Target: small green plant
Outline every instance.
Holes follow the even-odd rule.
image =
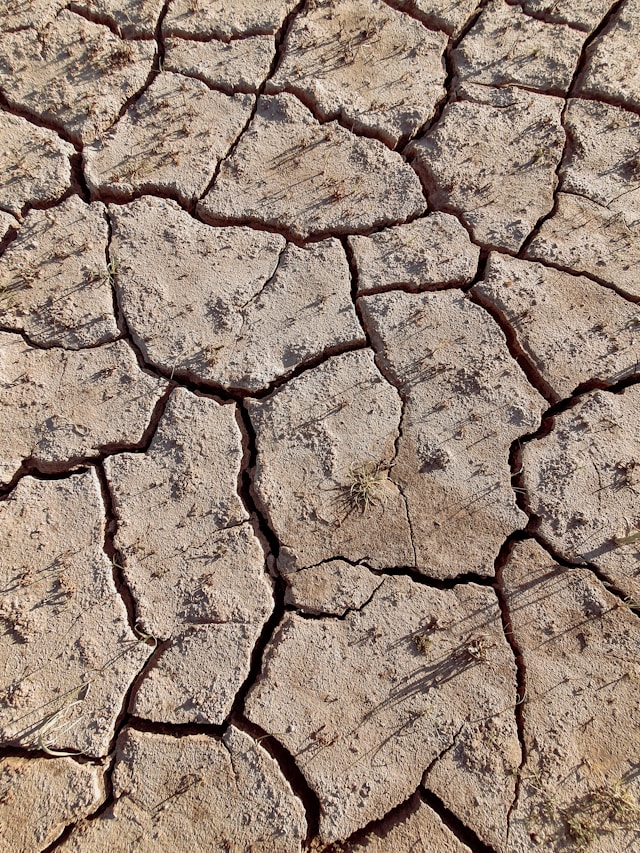
[[[388,482],[387,474],[390,468],[382,463],[366,463],[357,467],[353,466],[349,470],[348,499],[352,507],[364,514],[374,505],[384,505],[386,502],[385,487]]]
[[[590,791],[576,802],[560,811],[568,834],[579,853],[586,853],[601,836],[625,829],[637,831],[640,826],[640,804],[624,780],[620,779],[614,783],[604,784]]]

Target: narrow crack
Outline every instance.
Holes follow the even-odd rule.
[[[125,25],[132,31],[123,34],[121,27],[113,17],[107,14],[72,1],[65,8],[70,12],[91,23],[103,26],[110,30],[113,34],[122,40],[133,41],[150,41],[157,37],[158,33],[157,26],[157,21],[154,30],[155,34],[138,31],[134,32],[135,24]]]
[[[373,836],[378,839],[385,839],[391,830],[410,820],[419,808],[422,801],[420,794],[420,786],[416,791],[399,804],[395,806],[381,818],[375,819],[343,840],[330,844],[322,849],[322,853],[346,853],[359,845],[366,849],[368,837]],[[398,853],[411,853],[411,851],[394,851]],[[415,853],[421,853],[416,848]],[[395,853],[390,849],[389,853]]]
[[[454,835],[459,841],[469,847],[472,853],[499,853],[495,849],[481,840],[476,833],[462,822],[453,812],[449,810],[438,796],[428,789],[421,787],[420,791],[423,801],[435,811],[445,825]]]
[[[538,21],[548,24],[563,25],[571,29],[585,33],[587,36],[591,30],[590,25],[570,22],[563,18],[562,16],[550,14],[552,6],[547,10],[539,12],[525,7],[524,0],[505,0],[511,6],[520,6],[524,15]]]
[[[33,125],[53,132],[63,141],[73,146],[77,153],[81,153],[81,146],[79,140],[71,135],[60,123],[53,119],[50,119],[23,105],[10,103],[3,91],[0,90],[0,109],[12,115],[23,118]]]
[[[55,350],[62,350],[66,352],[82,352],[94,349],[98,349],[113,343],[121,339],[120,335],[94,343],[76,347],[66,346],[62,344],[45,342],[36,343],[23,328],[13,328],[0,324],[0,333],[8,334],[12,334],[22,338],[26,345],[33,349],[46,351]]]

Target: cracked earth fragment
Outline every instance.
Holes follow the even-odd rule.
[[[4,240],[12,229],[18,229],[20,224],[16,218],[10,214],[0,210],[0,241]],[[0,300],[5,299],[7,294],[0,294]]]
[[[441,591],[419,585],[404,577],[387,577],[364,610],[348,614],[344,620],[310,620],[288,613],[267,649],[262,675],[247,697],[247,716],[284,743],[320,801],[320,836],[327,841],[343,838],[385,813],[413,792],[427,769],[426,782],[454,810],[461,808],[471,787],[479,798],[470,822],[476,831],[492,841],[506,835],[506,814],[514,792],[513,772],[519,763],[519,748],[512,709],[515,698],[515,666],[503,633],[495,593],[472,584]],[[481,661],[473,656],[478,643],[483,649]],[[443,776],[438,770],[443,759],[448,764]],[[501,744],[498,749],[487,749],[487,743]],[[317,662],[311,670],[308,665],[310,658]]]
[[[379,289],[403,286],[419,289],[431,289],[440,286],[462,285],[471,282],[476,272],[480,249],[471,243],[468,233],[455,216],[436,212],[413,222],[386,229],[370,236],[350,236],[348,241],[356,263],[358,295]]]
[[[116,285],[122,309],[135,340],[150,361],[177,376],[185,375],[231,388],[256,391],[285,376],[306,361],[347,344],[363,344],[365,339],[352,303],[349,269],[343,248],[335,238],[299,248],[278,236],[242,227],[213,228],[196,221],[172,202],[145,198],[125,206],[112,206],[109,211],[115,225],[111,247],[120,264]]]
[[[65,6],[66,0],[32,0],[27,4],[20,0],[0,0],[0,33],[4,33],[27,28],[33,26],[40,30],[53,20],[61,9]]]
[[[369,599],[382,582],[380,577],[360,566],[351,564],[343,560],[336,559],[284,575],[287,586],[284,603],[292,605],[304,613],[344,616],[348,610],[359,610]]]
[[[52,210],[32,210],[26,217],[15,240],[11,243],[0,261],[0,292],[3,298],[1,323],[6,330],[25,332],[33,343],[43,346],[60,346],[70,349],[78,349],[112,340],[120,334],[114,317],[111,279],[105,254],[108,238],[108,232],[104,206],[98,202],[87,206],[78,196],[72,196]]]
[[[0,508],[0,525],[4,544],[1,556],[3,599],[0,616],[5,629],[1,637],[3,669],[0,709],[0,740],[5,744],[17,744],[32,749],[72,750],[91,756],[106,756],[127,689],[150,653],[150,648],[138,639],[129,626],[124,603],[115,589],[112,565],[103,550],[105,519],[99,483],[94,470],[57,480],[40,480],[24,477]]]
[[[141,372],[129,345],[121,341],[82,351],[67,351],[63,349],[41,349],[30,347],[18,334],[0,333],[0,380],[3,390],[0,402],[0,482],[9,483],[25,459],[44,470],[55,470],[118,445],[134,445],[141,440],[155,406],[166,384]]]
[[[407,12],[431,28],[436,29],[441,29],[449,35],[456,35],[462,29],[478,6],[478,0],[388,0],[390,6]]]
[[[173,37],[166,37],[164,67],[165,71],[173,71],[200,79],[211,87],[230,93],[238,92],[255,93],[259,89],[269,72],[275,53],[274,37],[269,35],[261,35],[225,42],[214,39],[205,42]]]
[[[93,193],[110,192],[127,195],[140,191],[168,192],[187,202],[195,202],[208,186],[219,163],[248,120],[255,100],[247,95],[230,96],[210,89],[201,81],[166,72],[157,76],[150,86],[110,131],[87,147],[84,155],[87,181]]]
[[[74,154],[74,147],[63,141],[52,131],[35,126],[23,118],[0,111],[0,208],[18,217],[28,204],[44,204],[59,198],[69,189],[71,182],[71,170],[69,157]]]
[[[462,40],[452,54],[456,72],[460,80],[493,86],[518,85],[548,94],[564,94],[570,86],[586,35],[561,24],[549,24],[531,17],[503,0],[494,0],[485,7],[473,28]]]
[[[164,4],[164,0],[73,0],[69,5],[70,10],[92,17],[100,23],[107,22],[115,29],[121,37],[130,38],[140,37],[153,38],[158,20]]]
[[[287,232],[300,239],[331,233],[338,235],[396,223],[418,215],[424,211],[426,204],[417,176],[400,156],[376,140],[356,137],[335,122],[320,124],[296,97],[288,94],[259,98],[256,115],[230,158],[224,161],[214,186],[197,207],[204,219],[263,224]]]
[[[526,13],[552,23],[565,23],[589,33],[597,27],[611,7],[611,0],[507,0],[511,3],[521,5]]]
[[[493,575],[493,562],[506,536],[526,525],[527,517],[516,507],[508,459],[511,442],[536,428],[546,402],[529,384],[523,372],[509,354],[503,333],[489,315],[458,291],[419,294],[392,292],[360,298],[359,303],[383,372],[399,389],[405,405],[394,465],[389,476],[405,497],[419,572],[435,578],[450,578],[470,572]]]
[[[640,118],[634,113],[607,104],[571,99],[566,114],[566,123],[571,143],[561,171],[562,183],[555,212],[543,225],[527,249],[526,256],[595,276],[629,296],[640,296],[635,270],[640,253],[640,158],[638,154],[640,143]]]
[[[595,566],[626,595],[637,601],[640,594],[640,537],[634,535],[640,528],[638,497],[640,486],[640,427],[637,416],[640,404],[640,387],[633,386],[618,394],[596,391],[580,397],[575,405],[554,417],[554,430],[548,435],[523,446],[523,477],[530,509],[540,520],[539,534],[566,560]]]
[[[444,95],[445,70],[443,56],[447,41],[444,33],[433,33],[412,18],[397,12],[380,0],[320,0],[296,18],[285,42],[283,55],[275,74],[267,83],[267,94],[287,91],[297,95],[314,109],[324,121],[337,118],[356,132],[375,136],[391,146],[410,136],[433,115],[436,105]]]
[[[636,306],[589,279],[492,252],[488,260],[484,280],[474,286],[472,292],[506,321],[520,346],[542,377],[554,402],[570,396],[579,385],[593,379],[611,385],[640,371],[640,316]]]
[[[280,541],[279,569],[286,573],[340,557],[352,563],[363,559],[375,568],[414,565],[414,556],[403,498],[386,473],[394,459],[401,409],[398,393],[381,376],[368,349],[336,356],[287,383],[265,399],[246,401],[256,436],[258,454],[254,486],[256,498]],[[352,487],[369,472],[373,480],[365,515]]]
[[[133,713],[159,721],[223,723],[238,689],[248,674],[251,651],[273,606],[271,588],[264,571],[264,553],[236,491],[244,449],[235,409],[177,388],[172,394],[149,450],[143,454],[121,454],[107,459],[105,467],[118,523],[114,542],[123,559],[123,572],[134,598],[137,616],[145,631],[160,639],[171,640],[168,651],[163,652],[133,698]]]
[[[261,34],[273,34],[279,29],[286,17],[296,7],[296,0],[264,0],[260,4],[248,3],[244,0],[174,0],[169,6],[163,25],[163,34],[204,39],[220,39],[224,41]]]
[[[580,838],[592,838],[588,849],[604,853],[637,849],[640,812],[640,790],[636,770],[640,757],[640,740],[631,720],[637,719],[640,708],[637,688],[640,627],[638,619],[587,570],[570,569],[557,565],[538,544],[531,541],[517,544],[504,570],[504,585],[514,642],[522,655],[527,687],[523,707],[525,760],[518,798],[510,818],[508,849],[514,853],[541,850],[577,850]]]
[[[13,853],[40,853],[59,837],[67,825],[79,821],[96,810],[105,797],[104,786],[101,769],[87,764],[80,764],[68,758],[51,760],[43,758],[4,757],[0,761],[0,840],[4,849]],[[29,803],[29,810],[25,809],[25,803]]]
[[[60,127],[77,142],[89,142],[113,123],[126,100],[142,87],[151,71],[156,46],[153,40],[122,41],[105,26],[93,23],[64,9],[55,19],[40,31],[30,28],[0,36],[0,88],[11,105],[25,108]]]
[[[429,853],[471,853],[470,848],[458,840],[433,810],[418,797],[414,797],[408,807],[394,819],[391,827],[382,826],[367,833],[360,842],[348,844],[343,848],[346,853],[388,853],[388,851],[406,851],[410,853],[414,851],[429,851]]]
[[[457,213],[470,230],[475,241],[487,247],[517,251],[540,218],[551,211],[556,183],[555,169],[561,157],[565,138],[560,119],[564,102],[558,98],[512,88],[496,89],[467,83],[458,93],[460,99],[447,104],[440,121],[427,135],[411,144],[408,151],[415,159],[416,168],[424,183],[431,203],[437,208]]]
[[[176,737],[125,729],[118,741],[113,779],[115,803],[96,820],[85,822],[58,849],[63,853],[80,853],[89,849],[98,853],[113,853],[114,849],[130,849],[142,853],[170,850],[176,853],[211,850],[272,851],[276,853],[299,853],[306,830],[303,805],[293,793],[275,761],[245,734],[231,726],[221,740],[199,735]]]
[[[637,45],[640,38],[640,0],[625,0],[615,17],[595,41],[587,49],[587,63],[578,82],[578,90],[581,95],[612,100],[636,108],[640,108],[640,70],[637,59]]]

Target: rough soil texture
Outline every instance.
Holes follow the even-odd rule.
[[[637,0],[36,0],[0,0],[0,851],[20,853],[640,853],[640,102]]]

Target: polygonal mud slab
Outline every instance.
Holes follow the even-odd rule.
[[[69,189],[71,182],[71,169],[69,157],[75,153],[73,146],[63,141],[52,131],[35,126],[24,118],[0,111],[0,208],[19,217],[24,207],[29,204],[42,204],[56,200]]]
[[[113,123],[126,100],[142,87],[151,71],[156,46],[153,40],[122,41],[105,26],[95,24],[64,9],[47,27],[40,31],[30,28],[0,36],[0,87],[9,104],[27,109],[59,126],[77,142],[89,142]]]
[[[87,182],[94,194],[106,191],[127,195],[136,192],[168,192],[187,202],[196,200],[207,188],[219,163],[247,122],[255,100],[247,95],[230,96],[210,89],[201,81],[166,72],[157,76],[150,86],[110,131],[85,149],[84,159]]]
[[[344,616],[348,610],[358,610],[365,605],[382,582],[382,578],[370,572],[364,567],[353,565],[342,560],[329,560],[331,561],[284,575],[287,586],[285,594],[285,603],[294,606],[300,611],[304,613]]]
[[[440,29],[450,35],[454,35],[460,31],[471,17],[478,5],[478,0],[389,0],[389,5],[393,7],[407,12],[431,28]]]
[[[79,764],[68,758],[51,760],[39,758],[6,757],[0,760],[0,842],[4,850],[13,853],[38,853],[46,848],[60,836],[67,825],[77,822],[96,810],[105,797],[104,787],[101,770],[88,764]]]
[[[121,37],[129,38],[142,36],[153,39],[158,20],[164,4],[164,0],[73,0],[68,6],[71,10],[88,16],[101,23],[106,23],[115,29]]]
[[[502,331],[486,312],[457,290],[427,294],[386,293],[360,298],[359,304],[385,376],[399,388],[405,404],[394,466],[388,475],[405,497],[418,571],[435,578],[452,578],[466,573],[493,574],[493,563],[505,538],[515,530],[524,527],[528,518],[517,508],[511,481],[509,454],[512,441],[536,428],[547,403],[532,387],[509,352]]]
[[[533,364],[547,386],[545,390],[554,402],[571,395],[578,386],[590,380],[606,383],[614,383],[640,371],[640,313],[637,306],[588,279],[497,253],[490,253],[484,280],[474,286],[472,292],[510,327],[518,344]]]
[[[393,850],[397,853],[417,853],[422,850],[431,853],[471,853],[470,848],[458,840],[451,830],[447,828],[438,815],[416,795],[407,807],[394,817],[389,825],[373,828],[357,842],[349,843],[340,848],[345,853],[388,853]]]
[[[528,13],[535,17],[541,18],[545,21],[556,23],[565,23],[587,32],[593,31],[600,23],[613,4],[609,0],[521,0],[518,4]],[[519,0],[508,0],[508,2],[515,4]]]
[[[539,534],[566,560],[594,565],[625,594],[638,601],[640,596],[640,511],[638,501],[640,490],[640,425],[637,414],[640,409],[640,386],[633,386],[618,394],[597,391],[579,398],[576,405],[554,417],[554,427],[549,435],[528,443],[523,448],[523,478],[531,511],[540,518]]]
[[[64,853],[111,853],[115,850],[134,850],[138,853],[192,853],[196,851],[267,851],[275,853],[298,853],[307,829],[303,805],[294,794],[275,761],[261,747],[239,730],[230,727],[221,740],[201,735],[178,737],[125,730],[118,742],[113,780],[115,804],[96,820],[82,824],[58,849]]]
[[[223,406],[207,398],[196,397],[182,388],[173,391],[148,452],[141,454],[122,454],[106,460],[105,466],[118,522],[114,543],[122,555],[124,574],[134,597],[136,613],[145,631],[158,638],[172,638],[172,646],[160,656],[134,698],[135,714],[157,720],[177,722],[193,721],[222,723],[238,689],[248,674],[251,651],[273,606],[270,584],[264,572],[264,554],[236,491],[244,449],[234,406]]]
[[[404,499],[386,475],[394,457],[401,411],[400,395],[381,376],[368,349],[332,357],[321,365],[300,375],[261,401],[247,400],[247,407],[256,432],[257,460],[254,485],[255,496],[280,542],[279,569],[286,573],[335,558],[342,558],[350,562],[365,561],[374,567],[414,566],[414,555]]]
[[[335,122],[321,125],[294,95],[282,94],[277,96],[260,98],[255,116],[230,159],[224,160],[213,188],[198,205],[198,211],[209,220],[229,220],[241,223],[259,223],[288,232],[301,239],[330,232],[336,234],[351,233],[395,223],[417,216],[425,210],[426,204],[417,176],[401,157],[377,140],[356,137]]]
[[[578,84],[579,93],[585,95],[630,105],[630,107],[640,108],[640,67],[638,63],[637,45],[640,40],[640,0],[626,0],[615,17],[595,41],[587,48],[587,62]]]
[[[559,192],[557,196],[557,204],[554,214],[546,220],[526,250],[525,257],[580,273],[587,274],[613,287],[621,293],[634,297],[640,297],[640,286],[637,270],[640,263],[640,216],[627,210],[614,211],[578,195]]]
[[[612,212],[623,210],[635,215],[636,220],[640,218],[640,116],[623,109],[594,101],[570,99],[565,116],[565,123],[571,142],[562,170],[562,190],[587,198],[601,205],[609,207]]]
[[[215,40],[204,42],[174,37],[165,38],[165,50],[164,69],[200,79],[211,87],[230,93],[236,92],[255,93],[260,87],[269,72],[275,53],[274,36],[266,35],[246,38],[226,42]]]
[[[247,716],[284,744],[320,801],[320,836],[329,842],[344,837],[385,814],[414,791],[428,767],[426,783],[482,837],[493,843],[506,837],[506,815],[512,800],[520,751],[512,708],[515,702],[515,664],[501,627],[499,610],[494,592],[469,583],[446,592],[419,585],[404,577],[387,577],[364,609],[340,619],[309,620],[289,613],[267,648],[262,675],[247,697]],[[478,802],[474,807],[468,799],[471,788]]]
[[[439,286],[462,285],[471,282],[476,272],[480,249],[472,244],[467,231],[456,218],[450,215],[436,212],[407,224],[389,228],[368,237],[362,236],[349,237],[348,241],[356,263],[358,294],[399,286],[421,289],[429,289]]]
[[[42,481],[25,476],[0,508],[3,548],[0,558],[3,596],[0,617],[5,629],[0,639],[3,679],[0,704],[0,741],[30,748],[79,751],[90,756],[106,755],[127,690],[152,650],[129,629],[125,605],[115,589],[112,567],[103,550],[105,520],[98,479],[93,469],[64,479]]]
[[[259,4],[245,0],[172,0],[163,23],[163,36],[175,35],[187,38],[192,37],[202,39],[215,38],[227,41],[236,37],[244,37],[262,34],[273,34],[280,28],[286,17],[296,7],[296,0],[264,0]]]
[[[55,470],[119,445],[135,446],[142,438],[156,404],[167,384],[140,372],[131,348],[122,341],[82,351],[31,348],[18,334],[0,333],[0,380],[4,386],[0,402],[0,482],[8,483],[19,469],[23,460],[28,460],[45,470]]]
[[[546,23],[526,15],[518,6],[509,5],[503,0],[493,0],[483,10],[474,26],[452,53],[456,73],[461,80],[493,86],[519,85],[548,94],[560,95],[565,94],[571,83],[580,55],[585,37],[583,33],[561,24]]]
[[[413,19],[393,10],[383,0],[321,0],[297,17],[287,35],[283,54],[275,74],[268,82],[266,92],[271,95],[285,90],[296,94],[325,121],[338,118],[357,133],[374,136],[391,146],[410,136],[431,118],[438,102],[443,98],[446,73],[443,57],[448,38],[442,33],[433,33]]]
[[[16,238],[9,246],[0,261],[0,292],[3,296],[1,318],[2,326],[8,330],[25,332],[31,341],[39,345],[77,349],[112,340],[120,335],[113,310],[111,279],[105,253],[108,240],[108,230],[104,206],[98,202],[88,206],[77,196],[72,196],[54,209],[45,211],[33,210],[28,214]]]
[[[66,4],[66,0],[32,0],[28,4],[21,0],[0,0],[0,33],[5,33],[33,26],[39,29],[43,28],[51,21]]]
[[[279,236],[243,227],[213,228],[198,222],[171,202],[143,198],[129,205],[109,208],[115,227],[111,248],[120,263],[116,286],[127,324],[148,360],[177,376],[185,375],[236,389],[256,391],[285,376],[305,362],[341,346],[364,344],[365,338],[352,305],[349,266],[342,246],[335,238],[299,248]]]
[[[554,192],[557,182],[555,170],[562,155],[565,136],[560,120],[564,103],[561,99],[511,88],[496,89],[469,84],[459,90],[460,100],[448,104],[435,128],[408,148],[408,153],[415,157],[416,168],[424,183],[431,203],[436,207],[456,212],[471,231],[475,240],[487,247],[517,251],[540,218],[552,209]]]
[[[636,771],[640,758],[640,738],[634,722],[640,712],[637,682],[639,677],[640,621],[588,571],[562,568],[538,545],[530,541],[517,544],[502,574],[513,639],[522,656],[526,675],[526,692],[522,710],[526,755],[518,799],[511,815],[508,850],[517,853],[543,850],[590,850],[606,853],[637,849],[640,823],[640,785]]]

